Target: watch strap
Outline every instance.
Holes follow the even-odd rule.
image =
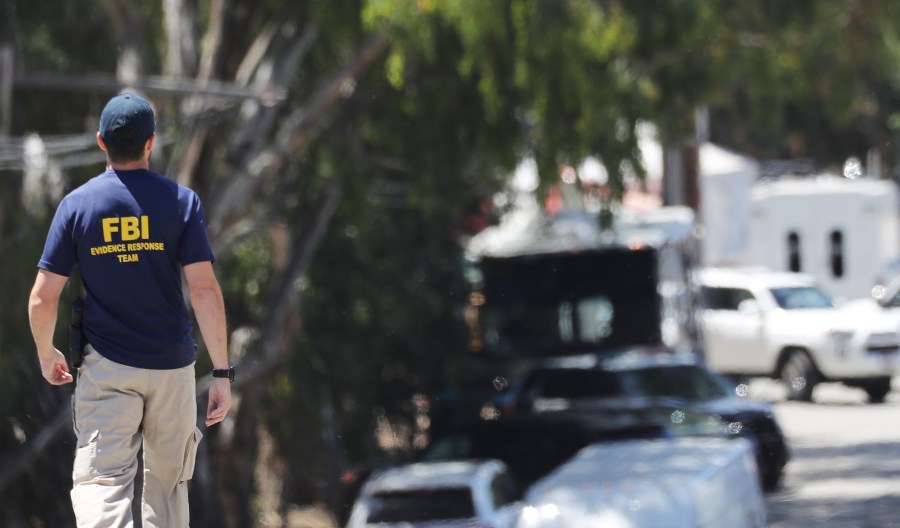
[[[233,365],[226,369],[213,369],[212,376],[218,378],[227,378],[231,382],[233,382],[235,377],[235,368]]]

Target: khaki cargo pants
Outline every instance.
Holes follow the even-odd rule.
[[[143,528],[179,528],[189,526],[188,483],[193,474],[197,445],[202,436],[196,426],[197,412],[194,365],[172,370],[139,369],[112,362],[88,346],[76,385],[73,407],[77,447],[74,464],[71,496],[78,527],[133,527],[132,508],[139,450],[143,445],[143,491],[141,505]]]

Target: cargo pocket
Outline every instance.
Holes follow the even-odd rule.
[[[80,434],[80,430],[78,424],[77,416],[76,411],[76,396],[74,393],[70,400],[70,407],[73,426],[74,434],[75,432],[76,438]],[[76,390],[77,392],[77,385]]]
[[[74,461],[72,477],[75,484],[89,480],[95,475],[94,462],[97,456],[97,445],[100,431],[96,430],[87,435],[84,443],[80,443],[77,447]]]
[[[197,451],[200,442],[203,436],[199,428],[195,427],[193,434],[189,437],[187,445],[185,449],[181,475],[178,482],[190,481],[193,476],[195,468]]]

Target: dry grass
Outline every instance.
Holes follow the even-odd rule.
[[[286,516],[283,528],[337,528],[337,524],[335,520],[328,510],[321,506],[313,506],[311,507],[292,507]]]

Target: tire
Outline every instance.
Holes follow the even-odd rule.
[[[796,350],[789,353],[780,370],[780,378],[787,390],[787,400],[812,402],[812,393],[815,386],[820,380],[819,375],[809,356],[804,351]]]
[[[760,467],[760,482],[762,490],[768,494],[777,490],[781,482],[784,472],[783,467],[776,467],[778,468],[771,467],[764,470]]]
[[[891,378],[888,377],[869,380],[863,384],[862,388],[867,393],[869,403],[883,403],[887,395],[891,389]]]

